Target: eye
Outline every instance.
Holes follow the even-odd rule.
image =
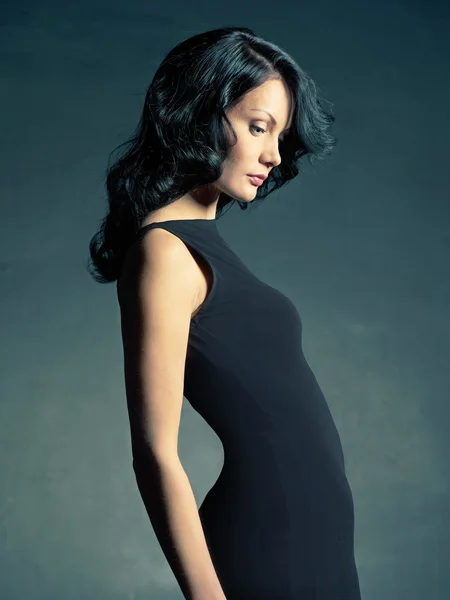
[[[252,124],[250,127],[252,129],[256,129],[262,131],[264,134],[266,131],[266,130],[258,126]],[[285,140],[285,135],[281,136],[280,136],[279,140],[280,142],[284,142]]]
[[[262,129],[262,128],[255,125],[251,125],[250,127],[254,129],[258,129],[264,133],[265,133],[266,130]]]

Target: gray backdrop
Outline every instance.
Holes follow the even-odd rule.
[[[315,79],[327,99],[333,102],[339,143],[329,161],[307,171],[260,207],[241,212],[236,205],[218,224],[219,232],[256,275],[288,295],[298,307],[304,326],[304,351],[326,396],[342,438],[356,510],[356,557],[364,600],[445,600],[450,597],[449,441],[450,351],[449,105],[450,6],[438,1],[371,2],[343,1],[198,3],[94,0],[69,3],[26,0],[2,9],[0,35],[2,84],[0,286],[1,317],[0,396],[0,594],[2,600],[25,599],[181,599],[181,593],[151,528],[134,479],[125,397],[119,312],[114,285],[98,285],[85,270],[89,241],[106,209],[104,175],[109,151],[130,136],[140,116],[145,90],[162,58],[176,43],[201,31],[227,25],[247,26],[286,49]],[[180,452],[199,506],[222,466],[222,447],[217,437],[185,400],[180,435]]]

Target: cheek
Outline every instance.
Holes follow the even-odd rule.
[[[243,160],[238,160],[238,158],[235,154],[234,156],[227,158],[224,163],[221,176],[218,181],[219,185],[222,185],[225,190],[239,189],[246,175],[245,166]]]
[[[236,146],[230,148],[227,156],[223,164],[223,170],[222,177],[228,177],[234,173],[239,167],[243,168],[244,166],[242,163],[242,154],[237,144]]]
[[[229,159],[229,163],[235,166],[241,166],[241,168],[245,168],[244,160],[248,160],[248,157],[252,155],[256,150],[257,143],[256,145],[253,140],[245,140],[241,138],[234,147],[230,148]]]
[[[237,166],[233,158],[229,157],[224,162],[222,174],[219,181],[227,185],[233,182],[236,175],[236,170]]]

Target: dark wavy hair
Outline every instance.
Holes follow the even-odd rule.
[[[269,176],[258,189],[253,203],[257,203],[298,175],[301,159],[322,159],[331,152],[338,140],[327,131],[336,118],[323,108],[316,84],[307,73],[298,66],[292,57],[276,45],[255,35],[251,29],[240,27],[225,27],[198,34],[178,44],[164,58],[147,90],[142,114],[134,136],[127,143],[130,147],[120,159],[107,169],[106,183],[109,210],[89,244],[92,267],[88,264],[88,271],[98,283],[109,283],[118,279],[124,257],[142,222],[149,213],[170,203],[201,186],[215,182],[221,175],[223,162],[230,148],[225,128],[225,122],[237,141],[236,133],[224,112],[239,102],[245,94],[270,79],[282,79],[290,90],[293,101],[293,118],[291,130],[279,144],[281,163],[270,171]],[[221,192],[217,205],[216,218],[222,215],[226,206],[237,200]],[[237,201],[242,210],[247,209],[249,203]]]

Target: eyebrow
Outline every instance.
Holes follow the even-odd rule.
[[[262,109],[253,108],[249,110],[254,110],[262,112],[264,112],[269,115],[270,118],[273,125],[277,126],[277,122],[275,118],[267,111],[263,109]],[[282,131],[284,132],[290,130],[290,127],[289,127]]]

